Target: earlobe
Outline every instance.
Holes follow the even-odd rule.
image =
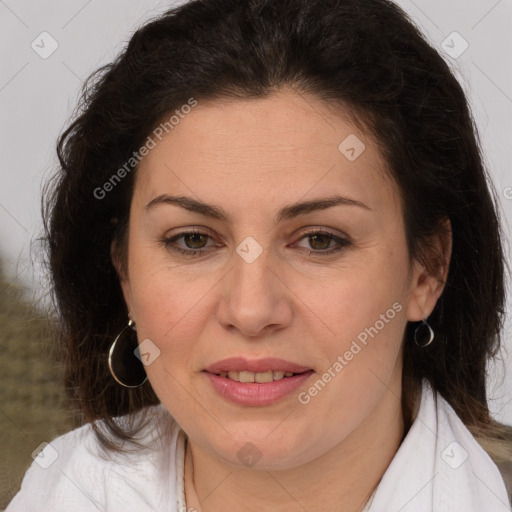
[[[440,225],[438,231],[427,240],[422,249],[424,263],[415,259],[411,283],[411,293],[407,311],[407,317],[409,321],[420,321],[428,318],[434,309],[437,302],[444,290],[448,277],[452,251],[452,233],[450,219],[445,219]]]

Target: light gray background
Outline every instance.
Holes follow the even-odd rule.
[[[33,249],[31,258],[31,242],[41,233],[40,196],[42,182],[51,174],[55,164],[55,141],[70,115],[83,80],[95,69],[111,60],[121,50],[135,28],[178,2],[159,2],[148,0],[49,0],[41,3],[31,0],[0,0],[0,50],[1,54],[0,95],[1,122],[0,127],[0,252],[8,264],[7,272],[24,282],[28,295],[37,297],[45,286],[45,277],[37,264],[37,249]],[[512,173],[510,169],[512,158],[512,0],[399,0],[398,4],[405,9],[451,65],[469,97],[475,119],[479,129],[486,162],[491,172],[501,205],[506,235],[507,254],[510,262],[510,249],[512,209]],[[497,419],[512,425],[512,333],[511,308],[509,299],[505,346],[502,352],[502,361],[492,366],[489,378],[489,394],[491,410]],[[58,49],[45,60],[30,47],[34,40],[42,46],[40,35],[45,30],[58,42]],[[469,46],[463,54],[454,59],[443,51],[443,40],[458,51],[462,48],[460,40],[450,34],[457,31]]]

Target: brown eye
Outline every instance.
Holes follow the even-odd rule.
[[[309,235],[309,241],[311,248],[318,250],[324,250],[329,248],[330,244],[333,240],[334,237],[323,234],[315,234],[313,235]]]
[[[185,231],[169,238],[163,238],[161,241],[166,248],[186,256],[200,256],[205,254],[214,248],[215,244],[208,242],[213,242],[212,236],[206,233],[198,231]]]
[[[303,251],[312,256],[316,255],[321,256],[329,255],[338,252],[351,245],[351,241],[347,238],[340,237],[328,232],[320,231],[316,231],[307,233],[300,238],[300,243],[298,245],[301,249]],[[302,245],[304,240],[306,242],[307,246]]]
[[[199,233],[189,233],[184,235],[183,234],[183,239],[187,247],[191,249],[200,249],[205,247],[208,239],[208,235],[203,234]]]

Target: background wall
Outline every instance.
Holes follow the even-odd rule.
[[[92,71],[111,60],[124,46],[133,30],[147,19],[169,8],[174,2],[157,2],[153,0],[59,0],[40,2],[28,0],[0,0],[0,107],[1,111],[0,134],[0,253],[4,261],[5,271],[10,280],[16,279],[25,287],[26,297],[38,297],[45,286],[45,278],[37,262],[37,245],[32,244],[41,231],[40,200],[41,184],[50,175],[55,162],[54,148],[56,138],[68,119],[83,81]],[[405,9],[452,66],[470,99],[487,161],[501,204],[509,252],[512,212],[512,81],[512,40],[510,33],[512,26],[512,0],[399,0],[399,4]],[[509,313],[506,332],[507,341],[501,362],[494,365],[489,376],[491,408],[495,417],[512,425],[512,325]],[[8,354],[2,351],[0,358],[8,363]]]

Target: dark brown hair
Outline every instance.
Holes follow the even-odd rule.
[[[427,378],[479,439],[500,443],[505,430],[490,417],[486,393],[487,362],[499,352],[504,310],[504,259],[496,204],[482,160],[476,130],[463,90],[446,63],[402,10],[388,0],[194,0],[174,9],[140,27],[115,61],[94,73],[85,85],[75,120],[60,137],[58,148],[60,169],[46,192],[44,212],[49,264],[60,322],[60,351],[66,360],[66,386],[77,401],[85,420],[104,419],[108,429],[97,434],[112,447],[116,439],[132,439],[136,429],[119,428],[111,418],[133,412],[159,402],[149,382],[139,389],[124,389],[111,378],[107,366],[107,354],[114,337],[127,322],[127,312],[110,252],[112,240],[123,250],[136,166],[104,194],[97,193],[138,150],[158,123],[193,98],[200,102],[222,98],[260,98],[286,85],[352,111],[379,145],[401,194],[410,257],[422,260],[429,236],[440,231],[443,219],[450,219],[453,235],[453,253],[446,287],[429,320],[436,334],[436,342],[421,350],[411,340],[416,323],[406,325],[402,406],[406,429],[410,424],[422,377]]]

